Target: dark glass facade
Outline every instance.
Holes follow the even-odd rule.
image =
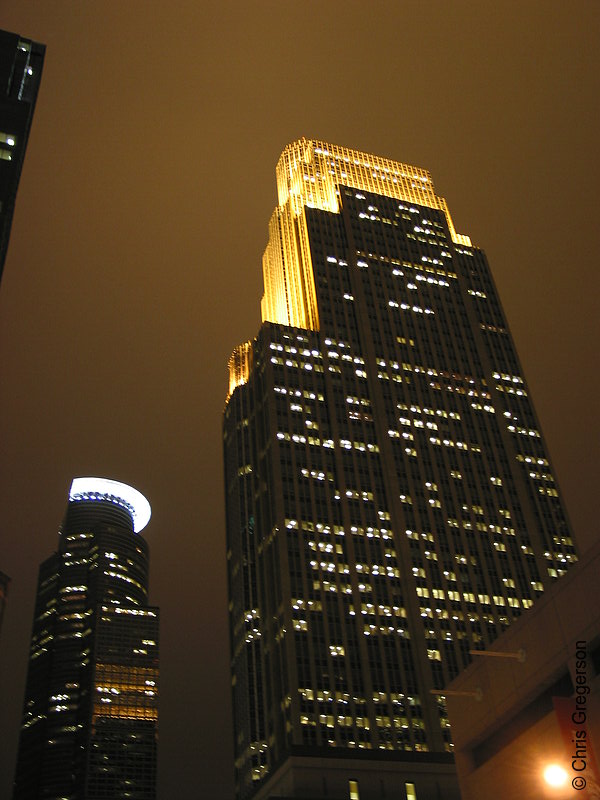
[[[117,496],[99,493],[76,500],[71,497],[59,537],[58,550],[40,566],[14,793],[14,798],[65,798],[83,800],[106,798],[134,798],[154,800],[156,793],[156,756],[158,713],[158,609],[148,606],[148,545],[134,530],[131,512]]]
[[[280,204],[265,258],[284,265],[265,273],[265,294],[280,292],[289,310],[273,313],[279,300],[263,299],[263,324],[256,339],[238,348],[230,360],[230,391],[224,415],[227,547],[237,794],[251,795],[289,755],[340,753],[369,758],[381,750],[421,765],[452,758],[452,742],[444,701],[435,695],[469,663],[469,648],[484,649],[577,558],[537,418],[484,253],[454,231],[444,200],[433,195],[431,182],[423,193],[406,165],[302,139],[299,157],[288,170],[289,198],[282,198],[280,167]],[[294,318],[293,303],[304,302],[306,326],[280,324],[276,316]],[[327,175],[334,188],[320,200],[318,184]],[[307,187],[294,193],[295,169]],[[395,176],[410,183],[406,190],[391,186]],[[438,796],[420,793],[418,773],[414,781],[416,797]]]
[[[15,34],[0,30],[0,280],[1,278],[8,245],[18,186],[25,154],[41,77],[45,51],[45,46],[23,38]]]

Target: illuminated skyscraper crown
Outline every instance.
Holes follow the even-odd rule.
[[[151,515],[151,508],[147,499],[138,491],[127,484],[104,478],[83,477],[74,479],[71,485],[69,496],[69,502],[88,501],[108,501],[126,510],[131,516],[135,533],[141,532],[148,523]]]
[[[261,306],[262,320],[313,330],[320,329],[304,209],[308,207],[336,213],[340,212],[339,187],[341,185],[444,211],[453,241],[470,246],[470,238],[456,233],[445,199],[436,194],[429,172],[421,168],[317,140],[302,139],[290,144],[284,149],[276,168],[279,204],[272,215],[269,226],[269,241],[263,257],[264,294]]]
[[[421,168],[317,140],[302,138],[287,145],[281,155],[276,168],[278,203],[269,223],[269,239],[263,258],[264,293],[261,304],[262,320],[312,330],[319,330],[318,310],[305,214],[305,207],[336,213],[340,211],[340,185],[389,197],[443,211],[453,242],[470,246],[470,237],[456,233],[445,199],[437,195],[429,172]],[[234,350],[229,362],[229,397],[235,388],[247,381],[251,364],[249,343],[244,343]]]

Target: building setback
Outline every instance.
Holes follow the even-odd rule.
[[[15,34],[0,30],[0,280],[2,275],[9,239],[17,192],[42,73],[45,50],[45,46],[23,38]]]
[[[239,346],[231,356],[224,428],[228,576],[236,787],[237,797],[419,798],[458,797],[445,701],[435,695],[469,663],[469,648],[485,648],[576,559],[575,549],[541,431],[484,253],[455,230],[445,200],[435,193],[430,174],[423,169],[315,140],[302,139],[286,146],[277,166],[278,205],[271,218],[263,266],[262,325],[256,338]]]
[[[139,534],[150,518],[150,505],[140,493],[125,484],[98,478],[78,478],[72,482],[65,519],[60,531],[58,550],[40,566],[13,799],[64,798],[71,800],[94,800],[102,798],[130,798],[154,800],[156,793],[156,758],[158,711],[158,609],[148,606],[148,545]]]

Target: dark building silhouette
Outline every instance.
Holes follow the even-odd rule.
[[[238,797],[419,798],[458,798],[448,717],[444,700],[436,694],[469,663],[469,648],[485,648],[577,558],[541,431],[484,253],[454,228],[445,200],[436,194],[427,170],[315,140],[300,139],[286,147],[277,166],[278,200],[263,261],[262,325],[256,338],[236,348],[229,362],[230,385],[224,416],[224,442],[236,787]]]
[[[5,262],[18,187],[42,72],[45,50],[45,46],[23,38],[15,34],[0,30],[0,280]]]
[[[104,798],[132,798],[152,800],[156,797],[156,758],[158,711],[158,609],[148,606],[148,545],[139,534],[150,518],[150,505],[140,493],[125,484],[96,478],[79,478],[72,482],[67,510],[59,536],[58,550],[40,566],[15,783],[14,798],[68,798],[72,800],[88,800]]]
[[[7,575],[0,571],[0,635],[1,633],[4,614],[8,593],[8,588],[10,583],[10,579]]]

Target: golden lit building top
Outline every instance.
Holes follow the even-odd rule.
[[[316,140],[302,138],[286,146],[276,167],[279,206],[284,206],[291,199],[295,216],[299,216],[303,206],[318,208],[335,213],[339,212],[339,184],[360,190],[415,203],[428,207],[442,210],[445,214],[453,241],[458,244],[471,245],[470,237],[456,233],[445,199],[436,195],[430,173],[425,169],[378,156]]]
[[[276,168],[278,203],[269,222],[269,240],[262,259],[264,292],[261,304],[261,320],[312,330],[319,330],[319,318],[305,209],[314,208],[334,213],[340,213],[340,185],[389,197],[442,211],[445,215],[451,236],[455,243],[469,246],[471,242],[468,236],[456,233],[445,199],[437,195],[429,172],[425,169],[314,139],[302,138],[285,146]],[[247,381],[251,367],[251,342],[246,342],[235,349],[229,361],[229,399],[235,388]]]
[[[262,320],[314,330],[320,329],[304,209],[308,207],[339,213],[339,184],[444,211],[453,242],[465,245],[471,245],[469,237],[456,233],[445,199],[436,195],[430,174],[426,170],[399,162],[316,140],[302,138],[285,147],[276,168],[279,205],[272,215],[269,227],[269,241],[263,257],[264,294],[261,305]]]

